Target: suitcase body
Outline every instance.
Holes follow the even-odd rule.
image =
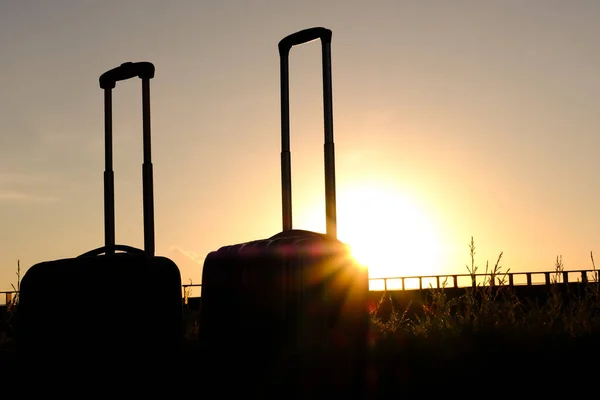
[[[27,370],[28,375],[51,382],[59,390],[68,390],[74,378],[79,382],[105,386],[119,383],[121,378],[130,383],[135,382],[132,367],[140,372],[164,371],[172,367],[179,354],[182,337],[182,317],[183,311],[180,271],[176,264],[167,258],[154,255],[154,229],[152,187],[152,166],[150,156],[150,120],[149,81],[154,75],[154,67],[150,62],[124,64],[103,74],[99,80],[105,96],[106,169],[104,173],[105,217],[105,246],[90,251],[77,257],[44,262],[31,266],[22,279],[18,315],[17,347],[21,366]],[[114,243],[114,180],[112,166],[112,89],[118,81],[138,76],[142,79],[144,158],[143,173],[145,250]]]
[[[365,361],[368,314],[366,310],[368,287],[367,269],[355,262],[345,244],[328,235],[307,231],[291,230],[270,238],[223,247],[207,255],[203,275],[203,305],[200,328],[201,340],[205,345],[205,360],[215,374],[234,374],[254,386],[256,393],[271,394],[281,389],[291,390],[297,395],[312,396],[326,391],[334,394],[351,393],[356,394],[360,387]],[[236,360],[233,369],[230,360]]]
[[[369,319],[367,306],[368,284],[368,270],[353,259],[349,247],[337,239],[335,207],[335,179],[332,118],[330,45],[331,31],[324,28],[312,28],[289,35],[279,43],[281,67],[282,129],[282,213],[283,231],[271,237],[222,247],[208,254],[204,263],[202,279],[202,311],[200,317],[200,336],[210,381],[218,382],[224,376],[239,380],[248,390],[247,394],[257,397],[313,398],[327,395],[361,397],[365,382],[366,349]],[[292,228],[289,132],[288,55],[292,46],[315,40],[321,39],[323,50],[323,70],[325,121],[325,181],[327,234]]]
[[[42,262],[31,267],[22,279],[18,326],[21,355],[32,361],[32,365],[46,364],[44,368],[69,359],[67,366],[74,366],[105,362],[119,366],[135,362],[148,355],[154,356],[176,354],[181,336],[181,281],[178,267],[167,257],[149,257],[144,254],[117,253],[111,256],[91,256]]]

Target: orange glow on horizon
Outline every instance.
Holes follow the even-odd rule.
[[[359,263],[368,267],[370,277],[386,277],[409,276],[436,273],[441,273],[440,260],[441,242],[437,227],[428,215],[413,197],[390,185],[380,182],[369,182],[367,183],[355,183],[351,186],[342,188],[337,197],[337,210],[338,238],[350,246],[353,256]],[[310,207],[306,207],[300,224],[319,232],[324,226],[324,210],[314,204]]]

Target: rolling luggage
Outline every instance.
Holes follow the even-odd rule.
[[[19,307],[17,344],[20,361],[28,376],[36,373],[46,377],[52,376],[52,384],[65,387],[77,381],[109,384],[125,373],[129,383],[135,382],[142,371],[162,371],[166,368],[172,368],[180,349],[182,334],[182,299],[180,270],[169,258],[154,255],[154,235],[153,184],[150,136],[150,81],[154,76],[155,68],[151,62],[129,62],[104,73],[99,79],[105,101],[105,158],[106,166],[104,174],[105,245],[74,258],[42,262],[31,267],[22,278]],[[112,166],[112,90],[117,82],[138,76],[142,82],[143,114],[143,186],[144,250],[115,243],[114,200],[114,176]],[[132,374],[132,367],[140,373]]]
[[[322,26],[293,33],[280,41],[282,144],[281,158],[282,176],[282,214],[283,230],[271,237],[222,247],[208,254],[204,262],[202,280],[202,310],[200,318],[200,335],[207,372],[214,377],[206,381],[218,382],[221,376],[233,378],[258,397],[274,395],[289,398],[319,398],[327,392],[340,397],[345,394],[356,398],[364,388],[366,345],[369,319],[367,307],[368,270],[353,259],[348,246],[337,239],[336,221],[334,147],[333,136],[330,44],[332,32]],[[326,234],[292,228],[289,121],[288,57],[291,47],[319,39],[322,44],[324,104],[326,207],[327,229]]]

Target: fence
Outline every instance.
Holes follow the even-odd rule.
[[[556,283],[580,282],[584,283],[591,282],[598,282],[598,270],[573,270],[571,271],[516,272],[497,274],[488,273],[474,274],[457,274],[399,277],[370,278],[370,290],[421,290],[429,288],[444,288],[475,287],[479,285],[488,285],[493,286],[497,285],[518,286],[549,285]],[[542,280],[534,280],[534,276],[543,276]],[[451,285],[448,285],[448,279],[451,279]],[[571,276],[576,275],[575,280]]]
[[[187,304],[188,302],[188,298],[193,297],[200,297],[201,293],[201,290],[198,296],[192,296],[192,288],[197,287],[201,288],[202,284],[183,284],[182,286],[184,303]]]
[[[14,290],[10,291],[0,291],[0,296],[4,298],[4,303],[0,303],[0,305],[8,305],[12,303],[16,298],[18,294],[18,291]]]
[[[398,277],[376,277],[370,278],[370,291],[405,290],[421,290],[431,288],[444,288],[475,287],[479,285],[498,285],[519,286],[548,285],[559,283],[579,282],[583,283],[599,281],[599,270],[574,270],[572,271],[516,272],[497,274],[488,273],[474,274],[458,274]],[[189,297],[200,297],[202,284],[182,284],[182,295],[186,305]],[[0,291],[0,296],[4,297],[4,305],[9,304],[15,300],[19,291]],[[199,294],[195,295],[194,288],[200,288]],[[534,280],[535,276],[542,276],[543,279]],[[448,279],[451,279],[451,285],[448,287]],[[572,275],[576,275],[574,281]]]

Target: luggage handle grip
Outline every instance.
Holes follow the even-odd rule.
[[[134,77],[138,77],[142,79],[153,79],[155,72],[155,68],[153,64],[149,62],[127,62],[102,74],[99,79],[101,89],[112,89],[116,87],[116,82],[130,79]]]
[[[135,255],[140,255],[145,254],[144,250],[139,249],[131,246],[123,245],[115,245],[111,247],[115,250],[124,251],[124,252]],[[96,256],[107,252],[109,246],[104,246],[99,248],[89,251],[78,256],[77,258],[87,257],[92,256]],[[115,253],[110,253],[113,254]]]
[[[322,27],[314,27],[299,31],[289,35],[280,41],[278,46],[279,48],[280,55],[284,56],[288,54],[290,50],[293,46],[300,45],[320,38],[324,42],[331,42],[332,35],[332,31],[326,28]]]

